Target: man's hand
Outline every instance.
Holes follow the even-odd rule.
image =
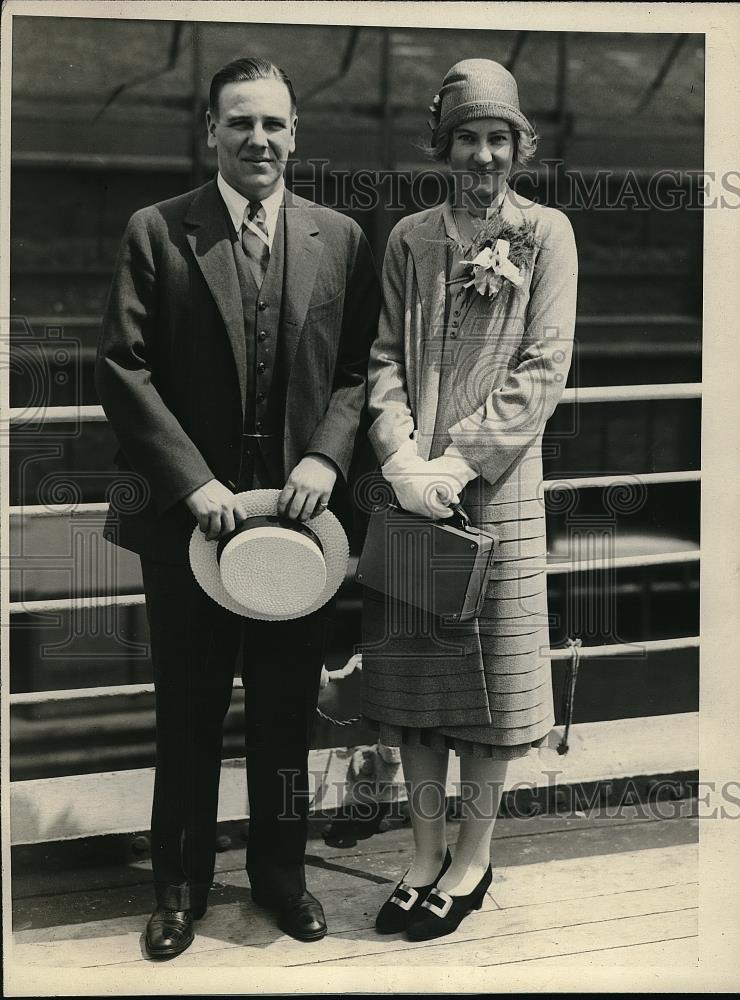
[[[241,501],[225,486],[215,478],[193,491],[184,499],[188,508],[198,521],[199,527],[208,541],[215,540],[232,532],[234,528],[246,519],[241,506]]]
[[[314,516],[318,516],[327,505],[337,477],[337,470],[332,462],[317,453],[305,456],[294,468],[278,498],[277,510],[280,516],[305,522]]]

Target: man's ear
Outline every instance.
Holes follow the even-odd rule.
[[[215,148],[217,144],[215,136],[215,128],[217,123],[209,108],[206,112],[207,138],[207,144],[209,148]]]
[[[295,114],[292,119],[291,126],[291,137],[289,149],[289,153],[294,153],[296,146],[295,138],[298,118]]]

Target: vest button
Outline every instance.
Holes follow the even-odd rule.
[[[268,304],[265,300],[260,300],[258,303],[258,308],[261,312],[262,311],[266,310],[268,308]]]
[[[263,341],[267,339],[269,335],[267,331],[262,330],[258,335],[258,340]]]
[[[255,427],[258,432],[262,430],[263,425],[262,421],[258,421],[255,423]]]
[[[450,333],[450,337],[454,340],[457,336],[457,332],[454,330],[453,329]]]
[[[258,366],[257,364],[257,369],[260,373],[264,372],[266,368],[266,364],[263,362],[259,362]]]
[[[256,399],[259,404],[265,400],[265,394],[261,392],[257,394]]]

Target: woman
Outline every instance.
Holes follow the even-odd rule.
[[[405,931],[415,941],[449,934],[471,910],[480,907],[491,880],[491,839],[508,763],[544,741],[554,722],[550,668],[545,566],[546,550],[541,447],[542,432],[562,393],[570,365],[576,305],[577,259],[572,229],[565,215],[515,195],[506,182],[515,164],[525,162],[537,143],[533,128],[520,111],[516,81],[502,66],[487,59],[468,59],[451,67],[432,106],[432,155],[452,170],[452,192],[447,203],[402,219],[390,236],[383,267],[384,301],[378,335],[371,352],[369,386],[370,436],[384,475],[404,509],[433,519],[451,516],[450,503],[460,500],[473,524],[501,538],[481,614],[472,623],[450,625],[366,590],[363,614],[363,712],[378,727],[380,744],[400,747],[411,812],[415,851],[412,865],[379,913],[375,924],[380,932]],[[444,790],[450,749],[460,756],[463,810],[457,843],[451,854],[446,843]]]

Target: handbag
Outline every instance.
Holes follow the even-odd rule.
[[[354,578],[363,586],[452,622],[465,621],[478,616],[481,610],[498,540],[497,536],[474,527],[460,504],[450,504],[454,512],[451,518],[434,520],[407,511],[394,503],[372,507],[367,533]]]

